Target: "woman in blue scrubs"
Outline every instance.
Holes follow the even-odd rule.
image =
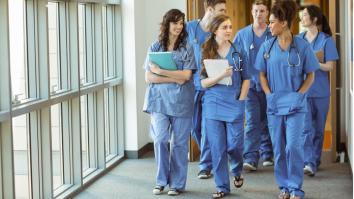
[[[303,10],[301,21],[302,25],[308,30],[298,35],[302,38],[309,42],[318,59],[321,68],[315,72],[315,80],[308,92],[308,112],[306,116],[306,119],[304,135],[305,146],[304,147],[305,151],[304,164],[305,162],[304,173],[310,176],[314,176],[320,163],[322,149],[324,136],[324,132],[327,115],[329,108],[330,96],[330,92],[328,72],[332,70],[335,62],[339,58],[335,44],[332,37],[332,32],[329,26],[327,19],[323,14],[320,8],[311,4]]]
[[[193,127],[191,134],[198,146],[200,150],[200,157],[198,179],[207,179],[211,177],[212,164],[211,159],[211,154],[208,142],[207,141],[204,130],[202,128],[202,99],[204,94],[204,90],[200,83],[200,73],[201,65],[200,61],[201,53],[201,46],[210,35],[208,28],[209,23],[213,17],[219,14],[226,14],[226,0],[204,0],[204,9],[205,13],[202,19],[194,20],[187,23],[186,27],[188,34],[188,39],[189,43],[193,46],[196,63],[197,70],[194,71],[193,75],[195,90],[194,100],[194,104]]]
[[[202,107],[203,111],[203,116],[205,123],[205,130],[210,147],[212,156],[212,165],[217,192],[213,194],[213,198],[221,198],[230,192],[229,172],[228,161],[228,155],[230,156],[231,170],[233,177],[235,187],[241,187],[243,183],[243,178],[241,174],[243,160],[242,156],[243,150],[243,144],[245,99],[249,88],[249,77],[247,73],[247,61],[240,45],[231,43],[232,26],[230,18],[225,15],[220,15],[211,20],[210,27],[211,36],[202,46],[203,51],[202,60],[207,59],[227,59],[230,67],[220,71],[219,76],[209,77],[204,65],[201,70],[201,85],[206,89],[204,94]],[[218,84],[218,82],[226,77],[231,77],[232,80],[231,85]]]
[[[168,51],[172,52],[174,61],[178,69],[174,71],[164,70],[157,65],[149,62],[148,56],[145,63],[145,75],[148,86],[146,91],[144,107],[143,110],[151,115],[151,119],[150,134],[154,142],[154,150],[157,167],[156,184],[152,192],[157,195],[163,193],[164,187],[169,185],[168,195],[179,195],[185,188],[187,175],[188,159],[188,144],[189,134],[192,128],[193,102],[194,87],[192,77],[192,72],[195,68],[195,63],[193,49],[187,42],[187,34],[185,28],[184,13],[176,9],[172,9],[165,14],[160,29],[159,40],[151,45],[148,52]]]
[[[267,107],[268,125],[272,141],[274,157],[274,170],[276,181],[280,190],[279,198],[288,199],[300,199],[304,198],[304,193],[302,189],[303,178],[304,144],[301,138],[304,129],[305,115],[307,111],[305,94],[313,82],[314,78],[314,73],[319,67],[318,62],[309,44],[304,40],[298,37],[294,37],[290,29],[293,19],[297,13],[296,8],[296,3],[292,1],[278,1],[271,7],[269,28],[274,38],[263,43],[258,53],[256,61],[256,67],[260,72],[260,81],[267,98]]]
[[[263,166],[271,166],[274,164],[273,159],[273,155],[271,142],[267,124],[266,109],[266,97],[259,83],[259,71],[254,68],[254,65],[259,48],[263,42],[272,38],[272,36],[267,26],[267,22],[269,13],[268,5],[268,1],[264,0],[255,0],[252,5],[252,9],[253,23],[242,29],[236,35],[235,40],[241,44],[249,59],[249,74],[251,75],[250,86],[245,107],[246,111],[245,115],[246,119],[246,123],[244,139],[244,146],[243,159],[244,157],[243,169],[247,171],[256,171],[258,166],[259,159],[263,159]]]

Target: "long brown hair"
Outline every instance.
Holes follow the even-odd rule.
[[[183,20],[184,25],[182,30],[177,39],[174,45],[173,50],[177,50],[180,46],[182,44],[186,41],[187,34],[185,26],[185,14],[179,10],[177,9],[171,9],[164,15],[163,20],[160,25],[160,30],[159,39],[158,39],[161,44],[163,51],[167,51],[170,43],[169,42],[169,33],[170,23],[173,22],[177,22],[181,20]]]
[[[305,10],[306,8],[308,12],[311,20],[314,21],[315,18],[317,18],[316,25],[319,26],[320,26],[321,31],[331,36],[332,36],[332,32],[328,22],[327,18],[323,13],[320,8],[314,5],[310,5],[305,7]]]
[[[222,15],[215,16],[209,25],[209,30],[211,33],[211,35],[210,36],[202,46],[202,60],[207,59],[214,59],[218,57],[218,53],[217,51],[219,47],[218,44],[215,39],[215,33],[219,27],[222,23],[228,20],[230,20],[230,17],[226,15],[220,14]],[[205,67],[203,63],[202,62],[201,75],[207,77],[207,75]]]

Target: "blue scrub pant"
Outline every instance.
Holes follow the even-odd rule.
[[[150,134],[154,142],[154,147],[155,159],[157,166],[156,185],[163,186],[169,184],[170,188],[174,188],[180,190],[184,190],[185,188],[187,175],[188,161],[188,146],[189,134],[191,130],[192,124],[192,119],[188,117],[174,117],[159,113],[153,112],[151,115],[151,121]],[[170,142],[170,149],[167,147]]]
[[[246,117],[246,122],[244,144],[244,153],[243,151],[244,162],[250,163],[252,162],[257,165],[260,157],[260,155],[263,160],[273,158],[273,154],[271,141],[267,125],[267,118],[266,111],[267,105],[265,93],[262,91],[257,91],[254,89],[250,89],[246,101],[246,105],[245,109]]]
[[[304,163],[312,168],[313,171],[316,172],[319,165],[320,165],[321,155],[323,144],[325,126],[327,115],[329,108],[329,104],[330,100],[329,97],[325,97],[321,98],[307,98],[308,106],[308,112],[306,115],[306,119],[304,135],[304,144],[305,142],[304,148],[305,152]]]
[[[203,121],[202,112],[202,99],[204,95],[204,91],[197,90],[195,91],[194,102],[194,108],[193,123],[192,136],[193,138],[196,142],[200,150],[200,157],[199,168],[200,170],[204,170],[211,171],[212,168],[211,153],[208,141],[205,134],[204,125],[202,125]]]
[[[291,194],[303,198],[305,193],[301,190],[304,176],[303,170],[304,152],[303,146],[305,146],[301,137],[304,127],[305,113],[294,113],[294,114],[282,116],[268,114],[268,125],[270,133],[273,146],[274,158],[274,171],[276,180],[280,190],[288,192]]]
[[[216,185],[217,191],[221,191],[225,193],[229,193],[230,191],[229,169],[228,164],[228,154],[230,158],[230,164],[231,172],[233,176],[240,176],[242,171],[243,160],[242,156],[243,148],[243,140],[244,128],[243,121],[231,122],[227,122],[209,119],[205,119],[205,131],[210,145],[212,158],[212,163],[214,176],[214,180]]]

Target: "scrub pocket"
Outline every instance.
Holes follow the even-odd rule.
[[[301,75],[303,74],[301,65],[299,66],[287,66],[288,68],[288,70],[290,74],[292,77],[296,77]]]
[[[233,102],[221,99],[217,99],[216,112],[217,117],[219,117],[221,121],[232,122],[240,120],[243,120],[244,116],[245,108],[245,100],[236,100]]]
[[[268,114],[279,115],[287,115],[299,112],[306,112],[306,99],[305,95],[297,92],[280,92],[276,93],[272,93],[267,95],[267,112]]]
[[[276,108],[273,98],[274,100],[274,95],[276,94],[272,93],[268,93],[270,94],[266,94],[267,109],[266,109],[267,114],[275,114],[276,112]]]
[[[289,111],[290,115],[292,113],[302,112],[305,112],[306,103],[306,98],[304,94],[297,92],[293,92],[295,93],[294,98],[293,104],[290,106]]]

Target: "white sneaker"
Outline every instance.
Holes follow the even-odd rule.
[[[243,165],[243,169],[247,171],[256,171],[257,169],[256,165],[253,163],[248,163],[246,161]]]
[[[274,164],[273,160],[269,159],[270,160],[264,160],[262,164],[264,167],[267,167],[275,165]]]
[[[304,174],[308,175],[309,176],[313,177],[315,174],[311,167],[307,165],[306,164],[304,168],[303,171],[304,169]]]
[[[176,196],[180,194],[180,191],[176,189],[170,189],[167,194],[170,196]]]
[[[162,194],[162,193],[164,189],[164,187],[162,186],[158,186],[158,185],[154,187],[153,192],[154,195],[158,195]]]

